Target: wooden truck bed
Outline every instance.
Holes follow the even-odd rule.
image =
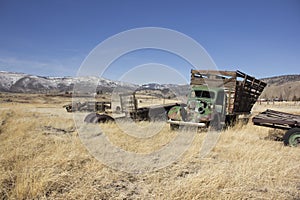
[[[191,85],[206,85],[209,87],[223,87],[226,93],[227,97],[227,114],[249,114],[253,106],[262,92],[266,85],[267,84],[257,79],[242,72],[238,71],[225,71],[203,70],[191,70]]]

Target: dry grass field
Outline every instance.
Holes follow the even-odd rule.
[[[254,126],[250,121],[247,125],[237,125],[222,132],[217,144],[207,157],[199,158],[199,150],[206,133],[202,132],[197,133],[189,149],[174,163],[162,169],[153,172],[132,174],[115,170],[102,164],[89,153],[79,138],[73,119],[72,113],[68,113],[61,107],[72,100],[62,97],[49,97],[40,95],[0,94],[0,199],[296,199],[300,199],[300,148],[285,147],[281,141],[274,141],[281,132],[267,128]],[[179,132],[170,131],[167,125],[156,135],[143,141],[123,133],[115,123],[102,125],[112,143],[128,151],[139,153],[148,153],[159,149],[167,143],[177,134],[190,134],[187,132]],[[264,104],[253,107],[254,114],[269,108],[277,110],[300,114],[300,103]],[[139,126],[147,126],[147,122],[140,122]]]

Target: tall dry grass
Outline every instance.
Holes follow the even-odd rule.
[[[72,114],[66,113],[59,103],[59,99],[38,101],[32,104],[18,103],[14,102],[1,104],[0,111],[0,199],[300,199],[300,149],[283,146],[282,142],[273,140],[271,136],[275,133],[272,129],[254,126],[250,123],[245,126],[238,125],[223,131],[215,148],[206,158],[200,158],[199,151],[205,136],[206,132],[198,132],[190,147],[179,160],[163,169],[154,172],[137,174],[131,174],[114,170],[102,164],[90,155],[78,137],[72,118]],[[189,134],[170,131],[167,125],[155,136],[145,139],[138,139],[123,133],[117,125],[112,123],[102,126],[111,142],[126,150],[141,153],[149,153],[162,147],[178,134]],[[288,105],[286,111],[293,110],[299,113],[299,106],[291,109]],[[258,106],[255,107],[255,112],[265,109]],[[147,122],[141,122],[140,126],[147,126]],[[286,109],[282,107],[282,111]]]

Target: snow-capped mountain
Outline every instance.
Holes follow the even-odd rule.
[[[108,79],[92,76],[80,77],[48,77],[31,75],[23,73],[8,72],[4,71],[0,71],[0,92],[32,93],[69,93],[74,91],[74,90],[78,93],[93,93],[98,92],[102,93],[111,92],[117,89],[117,91],[125,91],[129,92],[141,90],[152,90],[163,91],[163,93],[167,93],[173,91],[180,93],[188,91],[188,85],[181,85],[166,84],[150,83],[139,86],[134,84],[117,81],[113,81]]]
[[[26,77],[26,74],[20,73],[14,73],[10,72],[0,71],[0,91],[9,91],[12,85],[20,79],[24,77],[25,75]]]
[[[131,84],[117,81],[113,81],[103,78],[89,76],[87,77],[47,77],[30,75],[22,73],[18,73],[10,72],[0,71],[0,92],[25,92],[36,93],[59,92],[71,92],[75,86],[80,89],[84,88],[88,92],[89,88],[97,88],[97,91],[104,92],[111,92],[114,88],[119,87],[124,87],[133,88],[138,86]]]
[[[142,84],[144,85],[140,86],[140,89],[145,89],[156,90],[160,90],[165,88],[164,85],[163,85],[156,83],[150,83],[146,84]]]

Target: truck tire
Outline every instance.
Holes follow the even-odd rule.
[[[238,116],[236,115],[227,115],[225,119],[225,121],[226,127],[233,126],[236,124]]]
[[[66,107],[67,112],[72,112],[72,108],[73,107],[70,106]]]
[[[89,123],[91,123],[92,118],[93,118],[98,114],[96,113],[91,113],[89,114],[85,117],[84,122]]]
[[[96,117],[92,118],[91,123],[105,123],[114,121],[114,117],[113,119],[111,116],[103,114],[99,115],[101,114],[97,114]]]
[[[173,132],[173,130],[178,130],[179,129],[179,125],[175,124],[170,124],[170,128]]]
[[[292,128],[288,130],[283,137],[284,145],[293,146],[295,147],[300,146],[300,128]]]
[[[114,121],[114,117],[113,119],[112,117],[108,115],[102,114],[101,115],[96,113],[91,113],[85,117],[84,122],[89,123],[104,123]]]

